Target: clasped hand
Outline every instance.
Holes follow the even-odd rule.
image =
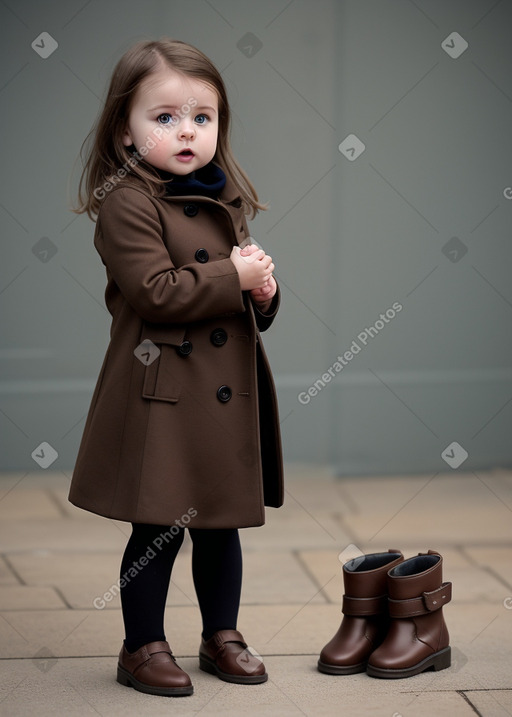
[[[260,304],[265,304],[275,295],[277,288],[276,282],[272,274],[275,268],[271,257],[252,243],[242,249],[238,246],[233,247],[230,257],[239,275],[240,283],[242,290],[249,290],[254,301]]]

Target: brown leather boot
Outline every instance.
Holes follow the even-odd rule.
[[[390,568],[404,561],[401,551],[391,549],[386,553],[376,553],[354,558],[343,565],[343,573],[345,593],[343,597],[342,612],[344,616],[336,634],[322,650],[318,663],[318,671],[335,675],[346,675],[365,671],[369,655],[384,639],[388,626],[386,578]]]
[[[193,694],[193,688],[189,676],[177,665],[169,644],[165,641],[157,641],[145,645],[134,653],[128,653],[123,644],[120,652],[117,673],[117,680],[120,684],[132,687],[138,691],[154,695],[165,696],[184,696]]]
[[[370,656],[367,668],[368,676],[385,678],[404,678],[418,674],[428,669],[441,670],[451,666],[451,650],[449,646],[449,636],[441,608],[451,600],[451,582],[442,583],[442,558],[439,553],[429,550],[427,554],[420,554],[407,560],[389,570],[387,578],[391,623],[385,640]]]

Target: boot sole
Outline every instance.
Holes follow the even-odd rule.
[[[375,667],[370,664],[367,667],[367,674],[372,677],[393,679],[410,677],[419,674],[424,671],[430,669],[438,671],[448,668],[451,664],[451,648],[448,647],[426,658],[412,667],[400,669],[388,669]]]
[[[220,670],[212,659],[204,655],[200,654],[199,657],[199,666],[201,670],[213,675],[226,682],[237,684],[245,684],[249,685],[265,683],[268,679],[268,674],[266,673],[259,675],[238,675],[226,673]]]
[[[367,663],[365,662],[353,665],[346,666],[334,665],[321,662],[323,661],[318,660],[317,667],[319,672],[326,674],[335,675],[347,675],[365,672],[367,667]]]
[[[138,691],[148,694],[159,696],[167,696],[171,697],[176,696],[187,696],[193,694],[193,685],[182,687],[159,687],[148,685],[138,680],[126,670],[118,664],[117,673],[117,682],[124,686],[131,687]]]

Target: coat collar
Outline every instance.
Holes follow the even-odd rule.
[[[217,199],[221,194],[226,182],[226,175],[219,165],[212,162],[188,174],[178,175],[159,169],[155,169],[160,177],[165,183],[166,193],[171,196],[180,196],[193,194],[200,196],[205,196]]]
[[[226,181],[218,200],[199,194],[180,194],[178,195],[166,194],[162,199],[170,201],[189,200],[197,200],[217,203],[219,202],[239,210],[242,206],[242,200],[238,189],[235,184],[226,173]],[[224,170],[220,164],[215,163],[220,169]]]

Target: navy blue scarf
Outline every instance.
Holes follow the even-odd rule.
[[[166,181],[167,194],[175,196],[186,195],[203,195],[214,199],[218,198],[226,183],[226,176],[222,169],[211,162],[209,164],[187,175],[177,175],[161,170],[157,170],[160,177]]]

